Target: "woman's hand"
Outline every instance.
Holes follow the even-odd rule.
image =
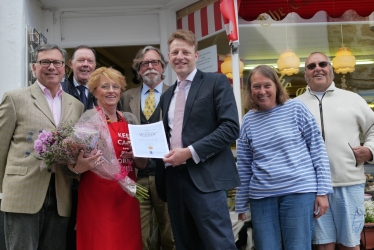
[[[132,149],[131,141],[129,140],[127,140],[123,145],[123,149],[120,156],[123,159],[133,159],[134,157]]]
[[[102,164],[103,162],[102,158],[101,160],[102,152],[99,150],[97,151],[95,155],[88,157],[85,158],[84,156],[84,152],[85,151],[81,150],[78,156],[77,162],[74,166],[74,164],[68,164],[68,166],[69,170],[77,174],[80,174],[89,170]]]
[[[121,158],[124,159],[133,159],[134,164],[136,168],[143,169],[147,166],[148,158],[138,158],[134,157],[132,149],[131,141],[129,140],[123,145],[125,149],[121,152]]]
[[[317,195],[315,201],[314,207],[314,211],[315,219],[317,219],[326,213],[329,206],[329,203],[327,195]]]

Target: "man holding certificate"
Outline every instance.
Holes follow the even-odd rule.
[[[236,250],[228,208],[225,190],[239,186],[240,182],[230,146],[239,136],[239,129],[238,114],[233,92],[228,80],[225,75],[214,73],[205,73],[195,68],[198,57],[196,36],[191,32],[186,30],[177,30],[170,37],[168,41],[169,49],[168,55],[170,63],[178,78],[176,83],[163,94],[160,100],[166,136],[170,147],[170,151],[163,160],[158,162],[156,173],[156,185],[160,198],[167,201],[174,238],[177,249],[215,249]]]
[[[168,63],[159,49],[152,46],[146,46],[138,52],[133,62],[132,68],[138,73],[139,79],[143,81],[142,86],[128,90],[122,94],[120,99],[123,111],[133,113],[141,123],[143,128],[145,124],[154,123],[160,121],[161,115],[160,106],[158,105],[161,94],[167,90],[168,86],[163,83],[164,75],[163,75]],[[175,248],[167,206],[157,195],[155,184],[155,163],[151,156],[146,156],[150,159],[145,169],[139,169],[137,175],[137,182],[148,189],[149,197],[140,204],[140,209],[142,232],[142,238],[143,250],[150,249],[152,227],[151,222],[151,216],[153,209],[159,226],[160,240],[160,244],[163,250],[171,250]],[[133,140],[133,143],[140,142],[139,140]]]

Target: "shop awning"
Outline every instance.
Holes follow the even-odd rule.
[[[323,10],[331,17],[335,18],[340,17],[348,10],[355,10],[357,14],[363,17],[369,16],[374,10],[374,0],[299,0],[241,0],[240,6],[238,15],[247,21],[252,21],[258,18],[261,14],[265,13],[271,16],[273,20],[281,20],[286,17],[288,13],[294,12],[304,19],[310,19],[319,11]]]

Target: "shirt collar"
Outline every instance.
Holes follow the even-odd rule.
[[[37,80],[36,83],[37,81],[37,83],[41,89],[44,95],[47,95],[52,96],[52,95],[49,89],[47,88],[43,85]],[[57,97],[61,97],[63,91],[60,83],[59,85],[59,89],[57,93],[56,94]]]
[[[327,91],[333,90],[337,87],[335,87],[335,83],[333,81],[331,84],[325,91],[321,92],[316,92],[312,90],[311,89],[308,84],[307,87],[307,91],[309,91],[311,93],[316,94],[321,93],[325,93]]]
[[[147,94],[150,88],[151,87],[147,86],[144,82],[142,86],[141,94]],[[154,88],[155,92],[162,93],[162,91],[163,81],[161,82]]]
[[[73,76],[73,82],[75,87],[77,87],[81,85],[87,88],[86,85],[79,84]]]
[[[192,83],[193,80],[197,72],[197,71],[196,67],[187,77],[188,78],[184,79]],[[178,80],[177,78],[178,84],[181,80],[178,78]]]

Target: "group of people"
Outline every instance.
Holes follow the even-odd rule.
[[[133,67],[142,82],[142,86],[125,91],[126,83],[124,76],[115,69],[103,67],[96,69],[95,50],[87,46],[77,46],[68,62],[74,73],[63,82],[66,51],[53,44],[40,45],[35,51],[33,69],[38,80],[31,86],[6,92],[0,105],[0,190],[3,194],[1,208],[5,213],[5,235],[7,250],[62,249],[124,249],[137,250],[150,248],[153,222],[157,222],[161,249],[211,249],[236,250],[236,246],[228,209],[225,190],[237,188],[236,209],[239,219],[246,220],[246,212],[250,211],[256,249],[311,249],[312,244],[317,244],[319,249],[334,249],[337,242],[339,249],[358,249],[360,234],[363,225],[364,161],[373,162],[374,138],[374,114],[362,98],[353,93],[336,88],[333,81],[334,75],[328,58],[322,53],[312,53],[305,63],[306,92],[294,100],[290,100],[275,71],[269,66],[261,65],[251,71],[245,89],[245,104],[249,111],[244,117],[241,129],[234,95],[228,79],[222,74],[202,72],[195,67],[198,57],[196,37],[191,31],[177,29],[168,39],[168,62],[157,47],[147,46],[139,51],[133,61]],[[33,157],[33,142],[41,129],[52,130],[62,122],[77,122],[83,113],[89,116],[102,112],[118,160],[131,178],[148,190],[149,197],[141,203],[123,191],[116,181],[103,179],[90,170],[101,166],[105,161],[100,150],[87,158],[81,150],[75,164],[57,165],[47,170],[40,171],[40,161]],[[133,154],[130,140],[118,145],[119,136],[129,138],[128,124],[148,124],[162,120],[170,150],[163,159],[136,158]],[[171,87],[164,83],[164,71],[169,63],[176,74],[178,79]],[[230,147],[237,139],[237,167]],[[71,185],[73,179],[80,179],[75,184]]]
[[[311,249],[313,243],[318,250],[359,250],[361,232],[364,222],[364,187],[365,179],[363,163],[368,162],[373,164],[374,140],[374,114],[363,98],[352,92],[336,88],[333,81],[334,75],[330,61],[323,53],[315,52],[306,59],[305,68],[306,92],[291,101],[272,67],[264,65],[257,66],[250,72],[245,92],[245,104],[249,111],[244,117],[240,135],[237,144],[237,161],[241,184],[237,189],[236,208],[239,219],[245,220],[247,211],[251,211],[255,249],[285,249],[290,250]]]

